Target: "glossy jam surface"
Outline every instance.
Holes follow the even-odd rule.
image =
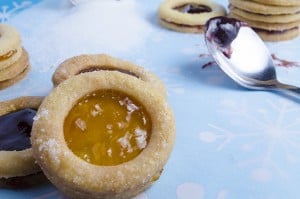
[[[31,147],[30,137],[33,120],[33,118],[36,114],[36,111],[32,109],[23,109],[18,111],[7,114],[0,116],[0,150],[3,151],[14,151],[14,150],[18,151],[26,149]]]
[[[178,6],[174,8],[174,9],[179,11],[183,13],[196,14],[198,14],[206,12],[210,12],[213,10],[209,7],[204,5],[196,4],[183,4],[185,5]]]
[[[10,58],[11,57],[18,51],[16,50],[10,50],[10,51],[3,55],[0,55],[0,61],[3,61]]]
[[[138,101],[122,92],[114,90],[99,90],[85,96],[76,103],[67,116],[64,122],[64,134],[68,147],[80,158],[92,164],[101,165],[117,165],[133,159],[146,147],[151,135],[151,120],[146,110]]]

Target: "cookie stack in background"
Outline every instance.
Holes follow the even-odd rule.
[[[22,46],[21,39],[20,35],[16,29],[8,25],[4,24],[0,24],[0,90],[8,87],[19,81],[25,77],[30,68],[29,65],[29,57],[26,51]]]
[[[229,0],[230,3],[229,8],[230,12],[230,16],[239,20],[247,22],[261,37],[265,41],[282,41],[289,40],[295,38],[299,35],[300,13],[300,0]]]

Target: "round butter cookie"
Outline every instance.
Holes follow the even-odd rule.
[[[240,9],[231,5],[230,8],[230,13],[237,15],[249,20],[254,21],[262,22],[267,23],[288,23],[298,21],[300,20],[300,11],[299,13],[291,14],[284,14],[274,15],[268,14],[270,15],[260,14],[254,13]]]
[[[264,41],[277,42],[281,41],[285,41],[293,39],[299,36],[299,29],[300,28],[296,27],[291,29],[280,31],[268,31],[260,29],[254,29]]]
[[[29,64],[29,59],[28,54],[24,48],[22,50],[22,54],[19,60],[16,61],[16,62],[4,69],[0,70],[0,82],[3,81],[11,79],[15,77],[23,71],[25,70],[25,69]]]
[[[142,80],[149,83],[161,93],[165,96],[167,95],[166,89],[163,83],[156,75],[145,69],[130,62],[119,59],[103,54],[91,54],[89,55],[81,55],[69,58],[59,65],[52,77],[52,81],[55,87],[56,86],[67,79],[73,76],[84,73],[95,71],[118,71],[125,74],[129,75]]]
[[[203,33],[205,28],[205,24],[208,19],[219,16],[225,16],[226,12],[225,8],[219,4],[212,1],[206,0],[165,0],[159,7],[158,11],[159,21],[161,25],[169,29],[174,30],[179,32],[198,33]]]
[[[32,150],[30,140],[31,129],[35,113],[42,101],[42,97],[30,97],[28,96],[0,102],[0,133],[1,137],[0,144],[0,187],[12,187],[17,186],[17,188],[23,187],[30,184],[34,184],[34,181],[39,179],[39,176],[34,175],[40,172],[40,167],[36,164],[32,154]]]
[[[230,4],[231,4],[236,7],[243,10],[254,13],[275,15],[284,14],[294,14],[300,12],[300,6],[279,6],[269,5],[258,3],[253,1],[245,0],[229,0]]]
[[[27,74],[30,70],[30,65],[27,65],[26,67],[21,73],[17,74],[18,75],[10,79],[2,81],[0,81],[0,90],[7,88],[15,84],[25,78]]]
[[[21,57],[22,51],[21,41],[21,37],[17,30],[15,28],[5,24],[0,24],[0,70],[1,70],[11,65],[15,62]]]
[[[254,21],[247,19],[246,18],[233,13],[230,13],[230,16],[237,19],[241,21],[247,22],[248,25],[254,28],[257,28],[266,30],[270,30],[281,31],[291,29],[299,26],[300,22],[300,20],[292,22],[286,23],[271,23],[256,21]]]
[[[131,198],[143,191],[158,179],[168,159],[173,147],[175,138],[175,126],[173,113],[165,99],[157,90],[144,81],[117,71],[95,71],[71,77],[60,84],[45,98],[37,113],[37,119],[33,124],[31,140],[34,156],[49,180],[68,197],[78,199],[85,198],[105,198],[109,199],[124,198]]]
[[[300,6],[300,1],[298,0],[251,0],[256,2],[258,3],[270,5],[285,6]]]

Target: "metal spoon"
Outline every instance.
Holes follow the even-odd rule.
[[[275,68],[269,51],[258,35],[245,23],[232,18],[222,17],[217,17],[209,20],[206,25],[205,38],[207,48],[214,59],[223,71],[237,83],[249,89],[270,90],[276,90],[289,91],[290,93],[300,97],[300,88],[295,86],[284,84],[277,80]]]

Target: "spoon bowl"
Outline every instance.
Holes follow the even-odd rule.
[[[264,43],[256,33],[245,23],[235,19],[226,17],[217,17],[209,20],[206,25],[205,40],[208,50],[216,62],[224,72],[236,82],[242,86],[250,89],[267,90],[277,90],[288,91],[295,95],[300,96],[300,90],[298,87],[281,83],[277,79],[275,67],[272,60],[270,52]]]

